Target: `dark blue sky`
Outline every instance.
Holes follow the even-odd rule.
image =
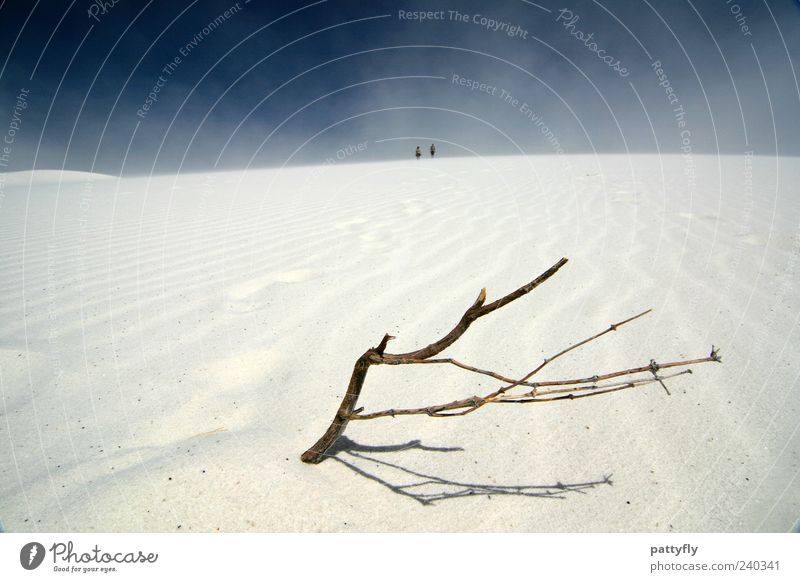
[[[343,149],[366,141],[367,147],[347,160],[362,161],[407,156],[417,143],[438,142],[441,155],[524,153],[646,152],[681,153],[681,147],[700,153],[800,155],[800,11],[795,1],[660,0],[625,2],[607,0],[452,2],[326,0],[321,2],[120,0],[0,0],[0,134],[11,139],[2,170],[65,168],[115,174],[139,174],[293,164],[319,164]],[[433,18],[419,21],[413,11],[434,11]]]

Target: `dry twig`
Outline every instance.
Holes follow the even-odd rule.
[[[658,375],[659,371],[667,368],[684,367],[698,363],[722,361],[713,345],[710,355],[704,358],[664,363],[657,363],[652,359],[648,365],[588,377],[531,383],[531,378],[554,360],[647,314],[648,310],[610,326],[605,330],[572,345],[547,359],[523,377],[516,380],[489,370],[484,370],[450,358],[433,358],[460,338],[474,321],[527,294],[552,276],[568,261],[563,258],[535,279],[517,290],[485,306],[486,288],[482,289],[477,299],[465,312],[454,328],[439,340],[419,350],[402,354],[385,353],[388,342],[395,338],[387,333],[377,347],[369,349],[356,361],[347,392],[331,424],[323,436],[300,457],[305,463],[318,463],[325,458],[325,453],[344,431],[349,421],[374,419],[378,417],[422,414],[434,417],[464,416],[488,404],[547,402],[600,395],[658,382],[667,390],[664,379],[691,372],[690,368],[669,376]],[[491,377],[505,384],[485,396],[475,396],[443,404],[407,409],[391,409],[363,414],[363,408],[355,408],[370,365],[418,365],[422,364],[449,364],[471,372]],[[639,373],[650,373],[648,377],[610,383],[604,381],[633,375]],[[531,388],[523,393],[512,392],[517,387]],[[554,389],[540,390],[544,387],[559,387]]]

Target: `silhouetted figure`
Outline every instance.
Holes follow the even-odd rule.
[[[432,158],[434,157],[436,152],[436,148],[434,144],[431,144],[430,149],[430,155]]]
[[[421,156],[421,151],[419,146],[417,146],[416,149],[415,153],[416,159],[419,159]]]

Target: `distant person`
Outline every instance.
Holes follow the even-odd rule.
[[[419,159],[421,156],[421,151],[419,146],[417,146],[416,149],[415,153],[416,159]]]
[[[436,152],[436,148],[434,144],[431,144],[430,149],[430,154],[432,158],[434,157]]]

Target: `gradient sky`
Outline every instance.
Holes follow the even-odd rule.
[[[800,155],[800,10],[796,1],[717,0],[565,1],[357,1],[281,2],[262,0],[112,1],[78,0],[0,0],[0,134],[14,133],[3,170],[66,169],[116,174],[168,173],[290,164],[319,164],[350,147],[347,162],[407,157],[416,146],[436,141],[441,155],[468,155],[621,152],[704,153]],[[438,20],[415,21],[399,14],[421,10],[437,11]],[[486,84],[486,92],[453,81],[454,76]],[[159,83],[157,98],[145,112],[148,96]],[[599,57],[617,60],[625,75]],[[661,77],[655,72],[654,61],[661,61]],[[168,74],[163,68],[181,58]],[[24,89],[24,108],[16,98]],[[670,104],[666,81],[674,93]]]

